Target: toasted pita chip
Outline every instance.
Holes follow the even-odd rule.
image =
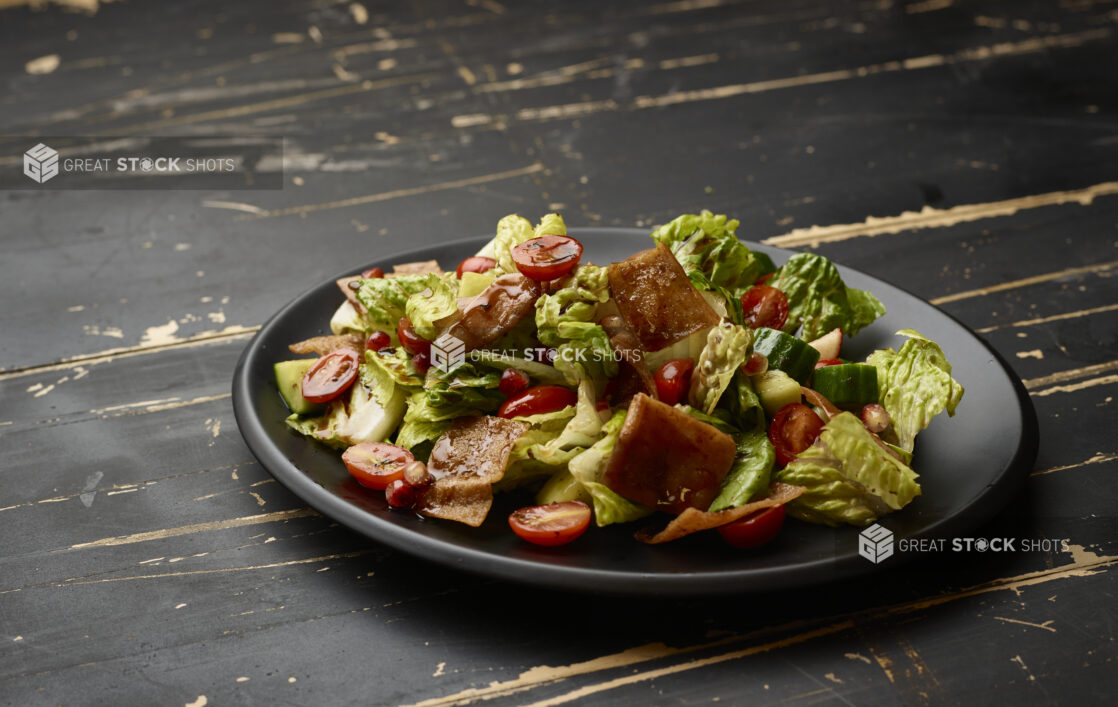
[[[342,335],[316,337],[291,344],[288,348],[292,353],[301,354],[313,353],[320,356],[324,356],[334,351],[342,349],[353,349],[359,352],[364,348],[362,338],[355,334],[346,334]]]
[[[353,305],[358,312],[364,314],[366,310],[362,304],[356,298],[356,290],[350,285],[363,279],[359,276],[353,276],[336,280],[336,284],[342,292],[347,300]]]
[[[685,338],[695,332],[718,324],[720,318],[693,285],[671,251],[663,243],[654,248],[639,252],[627,259],[610,265],[608,271],[611,293],[621,316],[640,342],[643,350],[651,352],[658,351]]]
[[[513,445],[530,427],[529,423],[490,416],[479,416],[457,419],[435,443],[428,464],[428,469],[435,481],[420,493],[414,509],[423,515],[457,521],[477,528],[484,521],[492,504],[492,485],[503,478]]]
[[[691,508],[685,510],[658,532],[647,529],[637,532],[635,536],[637,540],[649,544],[657,544],[667,542],[699,531],[718,527],[737,520],[765,508],[782,505],[798,497],[806,490],[802,487],[778,482],[774,482],[769,489],[769,495],[759,500],[740,506],[712,513]]]

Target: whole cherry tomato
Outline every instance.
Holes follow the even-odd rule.
[[[773,539],[779,532],[786,516],[784,504],[766,508],[725,525],[718,527],[718,531],[724,540],[733,546],[745,549],[752,549],[765,544]]]
[[[390,345],[391,341],[390,336],[386,333],[382,331],[374,331],[368,338],[365,345],[366,349],[372,351],[379,351]]]
[[[582,535],[590,524],[591,510],[588,505],[580,501],[569,501],[537,506],[529,506],[513,512],[509,517],[509,525],[518,536],[531,543],[543,546],[557,546],[567,544]]]
[[[544,413],[557,411],[577,403],[577,394],[573,391],[562,386],[554,385],[539,385],[527,389],[519,394],[504,400],[498,411],[498,416],[503,418],[524,417]]]
[[[582,244],[574,238],[557,235],[545,235],[528,240],[512,248],[512,257],[519,271],[528,278],[539,281],[549,281],[566,275],[579,263],[583,249]]]
[[[358,374],[359,357],[357,352],[351,349],[339,349],[320,358],[306,373],[301,384],[301,393],[306,400],[313,403],[324,403],[338,397],[352,385]]]
[[[406,352],[413,355],[421,353],[428,353],[430,349],[430,342],[424,339],[416,333],[409,319],[405,317],[401,317],[398,323],[397,330],[397,336]]]
[[[654,375],[654,380],[660,401],[670,405],[675,405],[681,402],[686,402],[690,387],[695,362],[691,359],[672,359],[661,365]]]
[[[786,324],[789,312],[789,305],[787,297],[780,289],[766,285],[759,285],[751,288],[741,297],[744,320],[752,328],[766,327],[779,330]]]

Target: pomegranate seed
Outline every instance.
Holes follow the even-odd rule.
[[[410,487],[421,488],[427,486],[433,481],[433,477],[429,472],[425,463],[417,460],[408,464],[403,471],[403,479]]]
[[[369,336],[366,342],[366,349],[376,352],[386,348],[391,342],[390,336],[386,333],[381,331],[376,331]]]
[[[384,272],[382,268],[378,267],[373,267],[362,272],[361,277],[364,278],[369,279],[384,278]]]
[[[870,431],[876,434],[880,434],[886,430],[891,422],[888,412],[880,404],[872,403],[864,406],[861,411],[860,417],[865,427]]]
[[[416,496],[414,487],[410,486],[401,479],[397,479],[389,483],[385,490],[386,500],[389,506],[397,508],[405,508],[414,504]]]
[[[500,378],[499,387],[499,391],[503,394],[510,397],[519,393],[526,389],[529,385],[529,376],[524,372],[518,369],[510,368],[504,370]]]
[[[412,362],[417,371],[421,375],[426,375],[426,374],[430,367],[430,363],[429,354],[422,352],[415,354],[412,358]]]

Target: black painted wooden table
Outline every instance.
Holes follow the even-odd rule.
[[[466,704],[1113,703],[1116,692],[1116,403],[1118,369],[1118,4],[1104,0],[1050,2],[877,1],[526,3],[491,0],[356,3],[323,1],[130,3],[0,1],[0,134],[25,136],[272,136],[286,139],[282,190],[70,190],[45,184],[3,191],[0,212],[0,702],[13,705]],[[857,580],[782,593],[714,599],[630,600],[548,592],[449,570],[379,546],[309,510],[256,462],[236,431],[229,393],[233,365],[258,326],[292,297],[335,273],[392,251],[490,232],[500,215],[561,210],[570,225],[650,226],[701,207],[736,215],[745,238],[819,253],[907,288],[964,321],[1010,361],[1030,392],[1040,423],[1039,456],[1022,493],[975,536],[1067,539],[1066,550],[946,554]]]

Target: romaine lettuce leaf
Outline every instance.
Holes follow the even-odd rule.
[[[570,385],[579,384],[583,377],[588,377],[593,383],[595,390],[599,393],[603,391],[606,381],[616,376],[618,371],[618,362],[615,358],[608,336],[600,325],[590,322],[563,322],[559,328],[560,335],[568,337],[556,349],[554,364],[555,369],[564,375],[566,383]]]
[[[494,368],[501,371],[510,368],[521,370],[541,384],[556,384],[561,385],[566,383],[566,377],[552,365],[535,360],[530,360],[514,355],[500,351],[482,350],[477,350],[467,353],[466,360],[488,368]]]
[[[881,404],[889,414],[901,448],[908,452],[913,451],[915,434],[927,427],[933,417],[945,409],[951,417],[964,393],[964,387],[950,376],[952,368],[941,348],[935,343],[914,330],[907,329],[896,332],[908,338],[899,351],[887,349],[875,351],[866,361],[877,368]]]
[[[401,347],[393,349],[383,349],[378,352],[366,351],[364,361],[360,367],[360,381],[371,390],[374,398],[383,405],[393,396],[397,387],[402,388],[407,395],[418,390],[423,386],[423,379],[414,368],[411,359]]]
[[[733,464],[723,481],[718,495],[710,506],[709,511],[713,512],[746,504],[758,493],[768,488],[770,483],[772,470],[775,462],[775,451],[764,428],[756,428],[741,435],[736,440],[736,452]]]
[[[724,320],[719,325],[712,327],[708,334],[707,343],[694,368],[689,401],[696,408],[708,414],[712,413],[720,398],[729,385],[735,373],[750,356],[753,337],[750,329]]]
[[[767,256],[760,257],[737,239],[735,232],[741,222],[703,210],[700,214],[685,214],[662,226],[652,233],[652,239],[670,248],[693,284],[701,290],[722,290],[729,302],[736,299],[761,276],[772,271],[772,262]]]
[[[850,412],[843,412],[826,423],[816,443],[800,454],[782,470],[775,473],[776,480],[806,488],[805,493],[790,503],[787,510],[792,515],[807,521],[832,525],[843,523],[859,526],[868,525],[882,515],[902,508],[921,492],[916,473],[877,444],[858,418]]]
[[[847,336],[852,336],[885,312],[884,306],[870,293],[846,287],[836,266],[824,256],[811,253],[796,253],[780,268],[776,276],[769,284],[783,291],[789,300],[789,316],[783,331],[791,334],[803,325],[802,338],[810,342],[837,327]]]
[[[385,332],[390,335],[393,345],[398,345],[396,328],[400,318],[405,316],[408,299],[428,287],[428,275],[399,275],[393,277],[371,278],[358,280],[360,286],[356,293],[356,298],[366,310],[365,318],[369,328]]]
[[[345,300],[339,307],[332,316],[329,325],[332,333],[336,335],[340,335],[348,333],[355,333],[364,336],[365,330],[365,322],[361,315],[349,300]]]
[[[405,307],[405,313],[416,333],[427,340],[433,340],[439,335],[435,322],[454,314],[457,310],[458,282],[454,273],[435,274],[430,273],[424,275],[426,287],[408,298]]]
[[[464,363],[447,373],[433,367],[428,370],[425,387],[412,393],[409,398],[407,410],[404,416],[405,422],[425,421],[430,422],[447,420],[466,415],[491,412],[499,407],[506,397],[497,390],[500,375],[491,371],[481,372],[471,364]]]
[[[439,421],[426,421],[415,420],[402,423],[396,435],[395,444],[399,446],[414,452],[420,445],[437,440],[447,429],[451,425],[451,420]]]
[[[738,427],[745,429],[755,426],[764,429],[766,428],[765,413],[759,396],[755,390],[751,378],[739,369],[734,375],[729,391],[729,410],[733,419]]]
[[[289,416],[285,421],[289,426],[302,434],[334,447],[343,448],[364,442],[380,442],[388,439],[398,424],[404,412],[404,394],[398,388],[385,404],[380,404],[363,384],[355,382],[347,393],[329,403],[322,415],[314,417]]]
[[[570,331],[564,332],[559,329],[565,324],[576,322],[592,322],[599,304],[607,301],[610,296],[608,274],[608,269],[588,264],[578,266],[561,288],[550,294],[543,295],[537,299],[535,319],[539,340],[546,346],[557,346],[565,340],[573,337]]]

